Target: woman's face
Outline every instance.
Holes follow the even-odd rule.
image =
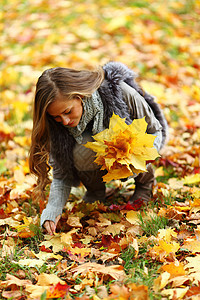
[[[71,100],[67,100],[66,96],[59,95],[54,102],[53,102],[48,106],[47,111],[54,119],[55,121],[60,122],[65,126],[74,127],[78,125],[81,118],[83,112],[83,108],[81,99],[79,98],[75,98]]]

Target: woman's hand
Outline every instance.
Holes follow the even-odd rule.
[[[43,226],[47,232],[48,234],[53,235],[54,235],[55,231],[56,233],[56,228],[57,224],[61,217],[61,215],[58,215],[55,220],[55,224],[54,222],[49,220],[45,221]]]

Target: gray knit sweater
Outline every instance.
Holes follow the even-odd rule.
[[[136,119],[145,117],[145,119],[148,125],[147,128],[147,133],[151,134],[156,136],[154,143],[155,148],[159,151],[162,145],[162,127],[160,123],[156,118],[152,110],[143,97],[132,87],[123,81],[120,83],[123,95],[123,99],[128,106],[131,118],[132,119]],[[56,176],[54,176],[50,189],[50,193],[48,203],[46,207],[43,211],[41,217],[41,227],[46,220],[51,220],[55,222],[56,216],[61,215],[64,207],[69,196],[71,189],[71,183],[66,180],[56,178]],[[86,130],[86,131],[80,133],[82,136],[82,144],[76,143],[74,148],[73,153],[75,168],[79,171],[86,171],[98,169],[100,167],[94,163],[95,153],[91,150],[83,146],[86,142],[92,140],[91,133]],[[54,170],[54,174],[56,174],[56,170]]]

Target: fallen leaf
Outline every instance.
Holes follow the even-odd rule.
[[[189,269],[190,273],[193,272],[199,272],[200,274],[200,254],[198,254],[194,257],[186,257],[186,259],[189,263],[188,262],[185,266],[185,269]]]
[[[90,272],[94,273],[99,274],[109,275],[113,279],[121,281],[125,279],[125,273],[122,266],[118,265],[108,266],[101,265],[96,263],[90,263],[90,262],[81,265],[77,267],[72,269],[71,272],[75,274],[74,275],[75,277],[80,274],[83,276],[87,275]]]
[[[161,290],[161,295],[164,296],[168,296],[170,300],[171,299],[182,299],[185,295],[189,289],[189,287],[185,287],[187,288],[180,288],[170,289],[166,289],[162,291]]]
[[[21,259],[17,262],[14,262],[22,266],[36,267],[40,267],[44,264],[44,260],[38,259]]]
[[[65,285],[66,283],[66,282],[60,279],[57,275],[53,274],[42,273],[38,275],[38,278],[37,285],[42,286],[57,285],[55,284],[60,283],[61,285]]]
[[[167,229],[160,229],[159,228],[157,237],[159,240],[163,240],[169,243],[170,242],[175,238],[177,237],[177,232],[176,234],[175,229],[169,228]]]
[[[159,270],[161,270],[169,273],[170,275],[170,279],[178,276],[182,276],[186,274],[184,267],[185,266],[181,263],[177,261],[178,262],[174,262],[163,265]]]
[[[107,226],[103,232],[102,233],[102,234],[107,235],[112,234],[113,236],[118,235],[119,235],[122,230],[122,233],[125,229],[125,226],[124,225],[119,223],[120,224],[114,224]]]
[[[15,220],[11,217],[4,219],[0,219],[0,226],[4,225],[8,225],[15,228],[15,227],[20,225],[20,222],[19,222]]]
[[[169,242],[169,243],[163,240],[159,240],[158,243],[158,245],[154,245],[153,247],[149,249],[149,254],[153,257],[159,257],[160,261],[165,261],[165,259],[170,253],[174,253],[174,254],[178,251],[180,247],[178,243],[174,242]]]
[[[35,299],[34,300],[39,298],[40,300],[41,295],[46,291],[47,291],[49,287],[47,286],[30,285],[29,285],[26,285],[26,292],[30,294],[27,296],[31,299]]]
[[[144,285],[138,285],[134,283],[131,283],[127,285],[130,290],[131,296],[135,300],[147,300],[149,299],[148,292],[148,287]]]
[[[139,220],[138,213],[137,211],[130,210],[132,211],[128,211],[126,214],[126,219],[132,224],[137,225],[139,224]]]
[[[170,276],[170,273],[166,272],[162,273],[159,277],[154,280],[154,291],[158,292],[158,291],[162,289],[168,284]]]
[[[49,299],[59,298],[66,297],[67,294],[70,288],[71,287],[66,284],[61,284],[60,282],[55,285],[56,286],[50,287],[47,291],[46,298]]]
[[[182,246],[182,248],[184,248],[194,253],[195,253],[199,252],[200,254],[200,241],[194,238],[195,239],[189,238],[185,240]]]
[[[73,227],[78,227],[78,228],[82,227],[82,224],[80,222],[80,218],[78,217],[73,216],[69,216],[67,222],[67,224]]]
[[[32,284],[31,280],[22,280],[13,275],[7,274],[6,275],[6,281],[1,281],[1,286],[8,287],[12,285],[17,285],[15,286],[22,287],[28,285],[32,285]]]

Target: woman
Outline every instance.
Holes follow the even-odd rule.
[[[93,141],[92,136],[108,127],[113,112],[122,118],[126,118],[126,123],[130,124],[134,118],[145,118],[147,124],[147,133],[155,135],[154,145],[158,151],[163,147],[166,137],[167,123],[158,104],[154,102],[153,97],[143,91],[133,79],[137,76],[122,63],[111,62],[95,71],[84,70],[80,71],[66,68],[55,68],[46,70],[39,78],[36,87],[34,106],[32,140],[30,152],[30,171],[38,177],[38,183],[36,190],[39,198],[44,193],[46,185],[50,182],[48,175],[51,165],[53,169],[53,176],[48,203],[41,216],[41,224],[51,236],[55,231],[64,206],[70,193],[71,187],[79,185],[81,180],[87,190],[83,200],[90,202],[97,200],[105,201],[105,185],[102,178],[106,171],[102,171],[98,165],[94,163],[95,153],[91,150],[83,146],[88,141]],[[148,164],[148,172],[142,173],[135,177],[135,191],[131,199],[133,201],[140,198],[146,202],[150,199],[154,180],[153,168]]]

